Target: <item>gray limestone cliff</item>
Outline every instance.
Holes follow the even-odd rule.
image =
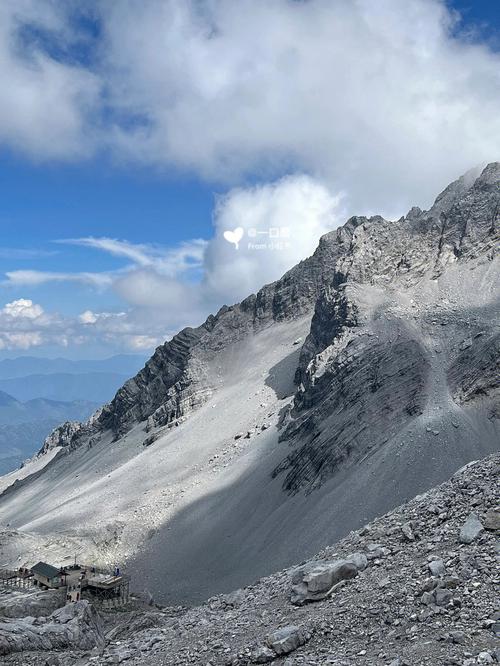
[[[275,476],[285,472],[284,488],[292,493],[303,487],[310,489],[322,483],[344,461],[356,462],[373,452],[423,414],[430,400],[451,410],[453,402],[469,407],[476,403],[498,417],[500,401],[499,376],[498,273],[491,274],[493,283],[484,283],[496,297],[489,308],[475,308],[473,287],[465,282],[465,274],[458,270],[446,286],[448,302],[435,303],[432,286],[448,268],[476,260],[476,264],[491,262],[499,248],[500,210],[500,164],[491,164],[474,180],[471,172],[447,188],[428,212],[412,209],[406,217],[392,223],[378,216],[370,218],[352,218],[346,225],[354,229],[349,248],[330,269],[331,281],[317,301],[310,334],[304,344],[296,376],[298,390],[282,438],[299,444],[274,471]]]

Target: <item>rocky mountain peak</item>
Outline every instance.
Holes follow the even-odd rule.
[[[437,197],[433,205],[429,211],[429,215],[439,219],[440,214],[449,212],[452,206],[469,191],[484,170],[488,169],[489,167],[476,166],[468,171],[456,180],[449,184]]]
[[[485,167],[477,178],[475,184],[475,186],[480,188],[485,185],[498,185],[500,178],[500,162],[496,161],[490,163]]]
[[[445,189],[428,212],[414,207],[405,218],[391,222],[379,216],[351,218],[348,223],[353,232],[349,249],[330,269],[330,288],[323,290],[317,301],[309,335],[303,345],[296,377],[298,389],[282,435],[283,440],[300,443],[300,447],[291,452],[274,471],[276,477],[286,471],[284,487],[292,493],[303,487],[316,488],[347,460],[354,461],[368,455],[424,412],[429,399],[429,386],[439,366],[421,335],[439,340],[437,347],[447,344],[448,354],[438,360],[446,362],[439,372],[447,375],[457,401],[464,400],[467,395],[488,404],[493,413],[498,413],[499,391],[491,377],[500,367],[490,356],[499,352],[499,337],[489,306],[482,314],[475,310],[472,294],[462,287],[448,290],[467,312],[478,337],[473,341],[474,351],[460,354],[459,344],[463,336],[462,322],[467,315],[450,314],[444,320],[442,304],[436,303],[434,320],[421,322],[420,333],[415,328],[421,310],[414,299],[428,281],[437,281],[451,264],[477,261],[480,265],[498,258],[500,222],[500,163],[492,163],[482,170],[473,169]],[[492,286],[493,310],[498,315],[498,291]],[[372,427],[379,420],[380,444],[375,443]],[[406,292],[414,311],[407,313],[402,295]],[[498,285],[498,269],[490,273]],[[446,330],[447,341],[440,342]],[[471,381],[471,394],[465,387]],[[429,308],[433,299],[427,294]]]
[[[445,266],[456,261],[461,255],[493,252],[498,241],[500,200],[500,163],[494,162],[485,167],[472,169],[447,187],[438,197],[429,212],[413,207],[407,216],[395,221],[389,221],[380,216],[369,217],[353,216],[341,227],[324,235],[313,255],[290,270],[280,279],[235,305],[222,307],[216,315],[212,315],[199,327],[185,329],[157,349],[144,368],[118,391],[112,402],[104,407],[98,419],[93,420],[91,430],[96,432],[111,429],[117,439],[135,423],[147,420],[148,428],[168,425],[183,418],[205,401],[212,393],[211,381],[207,373],[207,361],[222,348],[275,322],[317,312],[309,338],[304,347],[303,359],[297,377],[302,375],[304,362],[309,362],[312,353],[319,351],[317,340],[325,340],[325,332],[320,333],[317,327],[339,332],[343,325],[338,313],[357,308],[340,303],[346,296],[339,286],[346,282],[387,286],[398,284],[415,284],[427,274],[437,277]],[[325,311],[330,308],[335,321],[331,324],[326,324]],[[73,433],[72,441],[78,443],[78,433]],[[89,428],[85,427],[81,434],[87,436]]]

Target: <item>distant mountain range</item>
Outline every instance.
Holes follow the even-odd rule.
[[[0,391],[4,391],[21,401],[30,401],[41,396],[45,399],[60,401],[79,401],[92,400],[99,403],[108,402],[129,376],[115,373],[95,372],[96,373],[74,374],[59,373],[50,375],[39,374],[16,378],[0,380]]]
[[[0,475],[17,467],[40,448],[47,435],[59,424],[66,421],[85,421],[100,404],[110,401],[119,387],[142,367],[146,358],[139,355],[118,355],[104,360],[82,360],[74,361],[62,358],[51,359],[26,356],[0,361]]]
[[[122,354],[99,360],[73,360],[62,358],[43,358],[31,356],[23,356],[12,359],[0,360],[0,380],[24,377],[31,375],[67,374],[112,373],[129,376],[133,376],[145,363],[147,357],[140,355],[128,355]]]
[[[97,407],[97,403],[86,401],[77,401],[67,402],[48,400],[41,398],[20,402],[10,395],[0,391],[0,475],[17,467],[40,447],[46,437],[56,425],[64,421],[85,421]]]
[[[51,359],[26,356],[0,361],[0,391],[4,391],[20,401],[26,401],[41,398],[58,401],[86,401],[103,403],[109,401],[121,385],[144,365],[145,357],[137,355],[118,355],[104,360],[84,360],[74,361],[61,358]]]

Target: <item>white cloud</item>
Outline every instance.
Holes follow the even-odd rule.
[[[78,321],[83,324],[88,324],[90,325],[98,323],[106,323],[118,321],[126,316],[126,312],[103,312],[97,313],[90,310],[86,310],[78,316]]]
[[[149,351],[153,348],[164,342],[161,338],[143,335],[137,335],[135,336],[130,336],[128,339],[128,345],[130,349],[138,351]]]
[[[119,295],[132,305],[140,307],[152,308],[159,307],[179,309],[186,305],[186,299],[190,299],[191,287],[180,279],[169,277],[151,269],[147,270],[139,269],[130,271],[116,281],[114,287]],[[197,285],[193,290],[198,289]]]
[[[33,347],[41,346],[46,341],[39,332],[10,333],[6,332],[0,332],[0,349],[10,349],[27,350]]]
[[[32,300],[26,299],[18,299],[5,305],[1,312],[1,314],[14,319],[19,318],[35,319],[40,317],[44,312],[42,307],[38,304],[34,304]]]
[[[156,336],[144,332],[150,328],[149,323],[144,321],[133,312],[94,312],[88,309],[76,317],[62,316],[56,312],[48,312],[30,299],[19,299],[4,305],[0,310],[0,350],[27,350],[34,347],[47,346],[61,346],[97,344],[99,346],[109,346],[110,350],[118,349],[136,351],[151,350],[167,337],[161,327],[162,335]]]
[[[93,312],[89,310],[86,310],[78,316],[78,320],[83,324],[94,324],[98,321],[98,316]]]
[[[60,339],[59,323],[58,319],[47,314],[41,306],[30,299],[21,298],[5,304],[0,310],[0,349],[27,349],[41,345],[48,339]]]
[[[113,281],[113,277],[112,273],[99,273],[81,272],[77,273],[30,270],[16,270],[5,272],[7,279],[3,284],[14,286],[36,286],[47,283],[68,282],[73,282],[90,285],[99,288],[109,287]]]
[[[327,181],[334,190],[344,190],[351,210],[401,214],[414,204],[427,205],[440,187],[473,165],[500,156],[500,55],[483,46],[453,36],[454,18],[443,1],[431,0],[311,0],[303,3],[292,0],[217,0],[203,4],[190,0],[184,2],[118,3],[105,5],[106,46],[103,67],[112,103],[128,119],[135,116],[141,121],[114,128],[113,149],[147,163],[172,164],[211,179],[233,179],[257,169],[269,173],[283,172],[290,165]]]
[[[17,260],[26,260],[50,257],[54,256],[57,252],[53,251],[49,251],[41,249],[29,248],[0,247],[0,259]]]
[[[152,260],[148,246],[139,244],[133,244],[126,241],[116,239],[87,237],[89,238],[63,239],[56,242],[67,244],[77,245],[101,250],[115,256],[127,258],[139,265],[150,265]]]
[[[215,235],[207,250],[206,257],[204,288],[209,294],[212,302],[222,299],[227,303],[233,300],[239,300],[260,288],[263,284],[274,281],[302,259],[312,254],[318,243],[320,236],[338,226],[343,220],[344,214],[340,207],[341,197],[332,195],[325,186],[305,175],[297,175],[283,178],[276,182],[248,188],[236,188],[218,199],[214,215]],[[223,238],[223,231],[242,227],[244,234],[237,250]]]
[[[59,61],[47,54],[41,47],[43,40],[39,39],[28,45],[22,36],[23,28],[34,29],[45,31],[61,45],[66,45],[70,37],[70,29],[60,6],[44,0],[4,0],[0,5],[0,79],[4,82],[0,97],[0,143],[28,154],[36,159],[62,159],[89,156],[95,148],[91,117],[97,107],[102,83],[97,75],[80,67]]]
[[[123,240],[116,239],[87,237],[74,239],[60,239],[58,243],[77,245],[103,251],[117,257],[122,257],[130,260],[134,266],[151,267],[155,270],[165,275],[176,275],[181,272],[195,270],[201,266],[206,245],[206,241],[202,239],[194,239],[188,242],[184,242],[173,248],[167,248],[145,244],[136,244]]]
[[[133,308],[126,312],[95,312],[88,310],[79,315],[76,327],[79,337],[79,345],[94,341],[108,345],[112,348],[133,351],[151,351],[169,337],[164,322],[161,317],[155,317],[153,313],[143,310],[139,311]]]

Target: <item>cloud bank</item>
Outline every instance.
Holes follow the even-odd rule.
[[[40,159],[77,159],[103,151],[118,159],[183,170],[217,182],[237,184],[245,174],[266,174],[271,179],[290,171],[304,172],[327,183],[333,192],[344,191],[349,210],[400,214],[414,204],[427,205],[436,190],[473,165],[497,158],[500,153],[500,55],[460,34],[459,17],[440,0],[302,0],[215,0],[201,4],[195,0],[153,0],[149,2],[87,3],[87,13],[99,26],[99,37],[87,37],[93,58],[78,58],[85,37],[75,31],[74,4],[41,0],[5,0],[0,10],[0,71],[11,83],[2,90],[0,105],[0,142]]]

